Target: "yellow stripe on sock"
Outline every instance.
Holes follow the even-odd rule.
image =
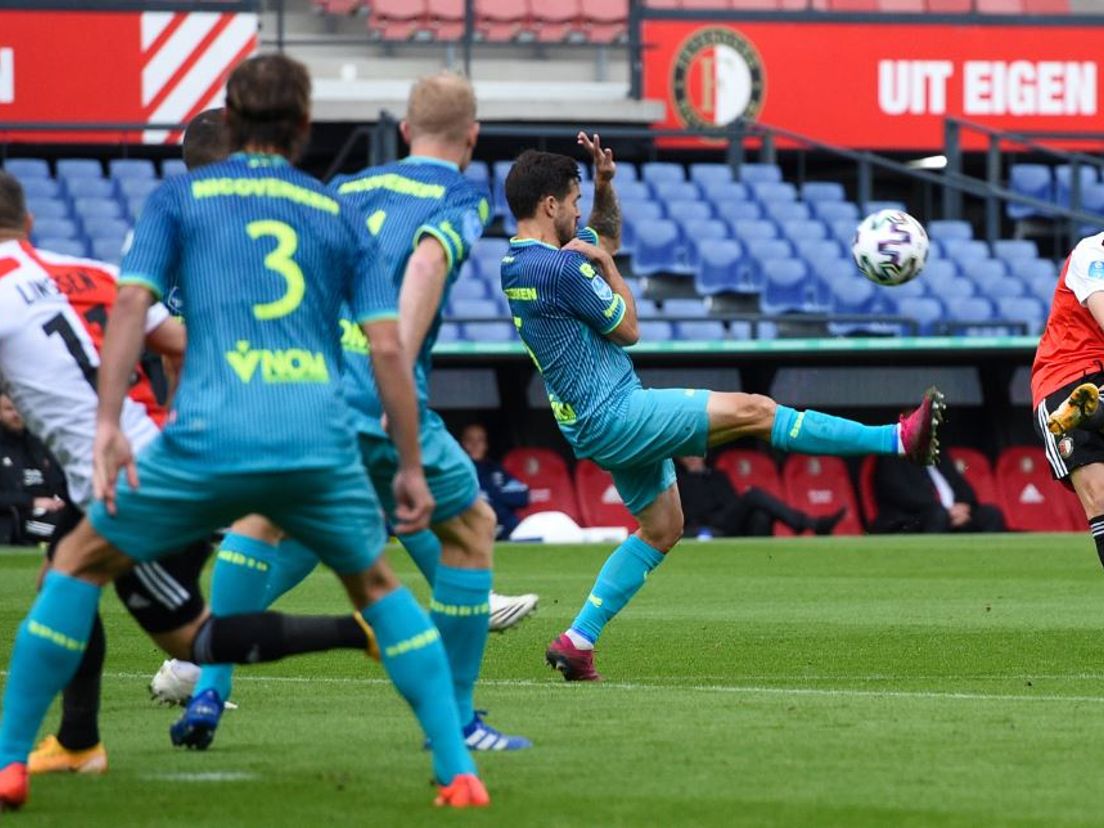
[[[454,617],[466,617],[490,614],[490,608],[489,601],[481,604],[473,605],[460,605],[444,604],[431,599],[430,604],[431,611]]]
[[[435,626],[412,637],[385,648],[384,652],[387,657],[395,657],[427,647],[436,642],[440,639],[440,634]]]

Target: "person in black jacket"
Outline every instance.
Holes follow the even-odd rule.
[[[461,435],[461,444],[473,462],[476,469],[481,492],[495,512],[497,522],[496,539],[508,538],[519,522],[515,511],[529,505],[530,494],[528,486],[510,475],[500,464],[488,458],[488,443],[487,430],[480,424],[476,423],[466,426]]]
[[[726,475],[710,468],[701,457],[676,457],[676,472],[684,519],[686,536],[704,538],[716,536],[770,536],[776,519],[798,533],[811,530],[818,535],[829,535],[845,514],[844,509],[827,516],[816,518],[794,508],[763,490],[753,487],[738,495]]]
[[[65,502],[62,497],[66,492],[65,479],[60,467],[43,444],[26,430],[24,421],[9,398],[0,393],[0,543],[30,545],[51,539]]]
[[[927,467],[912,466],[896,457],[886,456],[877,458],[872,482],[879,512],[871,527],[873,532],[890,533],[1000,532],[1006,529],[1002,514],[995,506],[979,504],[974,490],[949,459],[941,458],[936,465]]]

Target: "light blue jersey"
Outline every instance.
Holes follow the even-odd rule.
[[[444,293],[419,353],[415,369],[415,379],[420,406],[424,409],[428,401],[428,379],[431,367],[431,352],[441,324],[442,312],[452,285],[474,244],[482,235],[491,216],[485,193],[466,179],[455,164],[437,159],[413,156],[398,162],[366,169],[351,176],[340,176],[331,183],[331,188],[360,211],[359,221],[377,241],[387,269],[396,302],[404,278],[407,262],[415,247],[426,235],[435,238],[445,250],[448,270]],[[357,429],[364,433],[385,436],[379,424],[382,409],[374,378],[365,359],[367,344],[363,335],[350,321],[342,321],[342,341],[348,355],[349,368],[345,379],[345,394],[355,412]]]
[[[336,323],[344,303],[357,321],[396,317],[394,295],[373,238],[363,231],[354,209],[278,156],[237,154],[226,160],[168,180],[149,199],[138,222],[132,246],[123,260],[121,283],[144,284],[159,298],[175,287],[187,298],[188,340],[183,376],[162,441],[178,460],[200,464],[204,471],[268,471],[341,465],[357,458],[350,417],[341,389],[343,358]]]

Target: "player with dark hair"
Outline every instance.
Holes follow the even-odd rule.
[[[226,120],[227,114],[223,108],[213,108],[201,112],[188,123],[182,140],[182,156],[186,167],[190,170],[223,160],[230,154],[230,138]]]
[[[747,436],[762,438],[781,450],[830,455],[903,454],[919,464],[931,464],[938,453],[936,434],[943,412],[942,394],[929,388],[919,408],[896,424],[874,427],[812,411],[798,412],[761,395],[690,389],[643,389],[624,348],[638,341],[638,329],[634,298],[612,259],[620,244],[620,221],[612,182],[616,169],[611,151],[581,132],[578,140],[592,156],[595,172],[595,201],[589,227],[578,233],[579,172],[573,158],[528,150],[513,165],[505,183],[507,201],[518,222],[518,232],[502,265],[502,281],[521,339],[544,378],[553,414],[576,456],[591,459],[612,473],[615,486],[640,528],[611,554],[573,624],[547,647],[546,660],[569,680],[597,680],[593,647],[605,626],[629,601],[681,537],[684,523],[672,457],[704,455],[707,449]]]
[[[17,808],[27,799],[26,756],[50,701],[74,672],[86,643],[102,587],[137,562],[161,559],[176,545],[203,537],[242,514],[260,513],[309,543],[340,577],[355,608],[354,620],[372,625],[385,668],[413,709],[430,740],[441,806],[485,805],[490,801],[461,739],[448,666],[438,631],[380,556],[385,538],[378,508],[357,453],[337,379],[341,362],[337,320],[341,302],[348,302],[370,345],[373,366],[400,458],[394,489],[401,528],[419,528],[434,507],[421,470],[413,386],[396,325],[394,304],[373,245],[351,212],[315,181],[290,166],[309,129],[309,77],[304,66],[282,55],[249,58],[231,73],[227,93],[233,157],[168,181],[151,196],[138,223],[103,350],[94,452],[94,488],[98,499],[87,517],[59,546],[55,564],[15,640],[0,726],[0,805]],[[190,311],[187,359],[170,422],[135,461],[129,440],[119,424],[147,310],[174,277],[180,280]],[[166,650],[205,663],[245,660],[214,635],[210,618],[179,632]],[[281,639],[281,615],[237,616],[227,635],[256,634],[251,653],[262,660]],[[279,427],[262,427],[273,411],[279,411]],[[260,631],[252,620],[269,621]]]

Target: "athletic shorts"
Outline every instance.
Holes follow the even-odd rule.
[[[480,496],[478,478],[472,461],[453,436],[449,433],[439,415],[428,409],[423,412],[419,435],[424,473],[436,505],[430,522],[437,523],[456,517],[470,508]],[[363,462],[386,515],[395,523],[395,503],[392,491],[392,482],[398,468],[398,453],[391,441],[376,435],[361,433],[359,439]]]
[[[695,389],[636,389],[607,416],[608,427],[588,443],[581,456],[591,459],[612,473],[614,484],[630,512],[637,515],[675,482],[675,470],[672,458],[682,456],[704,456],[708,446],[709,422],[706,409],[710,391]]]
[[[168,632],[191,623],[204,611],[205,603],[199,588],[200,574],[212,550],[209,540],[200,540],[182,551],[171,554],[157,562],[137,565],[114,581],[114,587],[121,602],[144,630],[153,634]],[[71,504],[66,504],[46,556],[52,561],[59,542],[76,527],[84,516],[82,510]]]
[[[100,501],[91,507],[89,517],[94,528],[122,552],[140,562],[151,562],[204,538],[251,512],[263,515],[315,551],[319,559],[341,575],[366,570],[378,557],[386,540],[382,514],[363,466],[353,457],[346,466],[266,472],[206,472],[196,469],[194,461],[184,461],[158,437],[137,459],[140,488],[132,490],[122,475],[116,493],[117,515],[110,516]]]
[[[1053,435],[1046,428],[1047,417],[1054,412],[1076,387],[1086,382],[1091,382],[1099,386],[1104,384],[1104,372],[1097,372],[1085,376],[1065,386],[1044,398],[1036,409],[1035,430],[1042,440],[1054,478],[1070,486],[1069,475],[1076,468],[1095,463],[1104,463],[1104,435],[1097,431],[1075,429],[1060,438]]]

